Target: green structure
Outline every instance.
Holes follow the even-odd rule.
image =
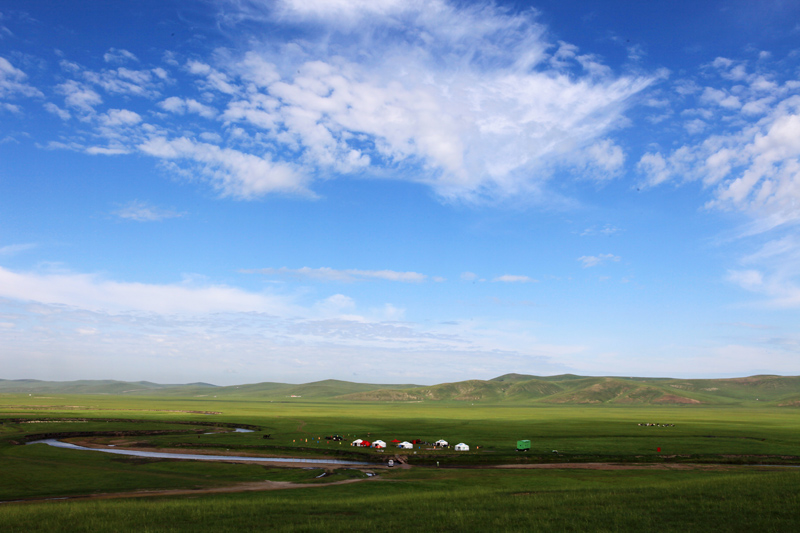
[[[529,451],[531,447],[531,445],[530,440],[518,440],[517,443],[517,451]]]

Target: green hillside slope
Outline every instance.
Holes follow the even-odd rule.
[[[290,384],[269,382],[221,387],[205,383],[166,385],[147,382],[129,382],[110,380],[87,380],[56,382],[32,380],[0,380],[0,393],[57,394],[95,394],[185,397],[250,398],[267,400],[296,401],[423,402],[463,402],[544,404],[732,405],[750,404],[800,407],[800,376],[757,376],[723,379],[687,379],[616,377],[591,377],[570,375],[540,377],[521,374],[508,374],[489,380],[470,380],[426,386],[407,384],[371,384],[334,380],[326,380],[303,384]]]

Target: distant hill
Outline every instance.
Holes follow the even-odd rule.
[[[509,374],[486,381],[473,380],[422,387],[405,388],[398,390],[375,389],[341,396],[336,399],[356,401],[464,401],[494,403],[588,404],[686,405],[755,403],[791,406],[800,406],[800,377],[754,376],[746,378],[707,380],[682,380],[662,378],[587,377],[572,375],[541,377],[516,374]]]
[[[0,380],[0,393],[33,393],[86,394],[121,394],[144,393],[165,393],[177,389],[186,391],[190,390],[215,388],[214,384],[196,383],[186,385],[172,385],[158,384],[145,381],[133,382],[128,382],[112,380],[86,380],[55,382],[26,379],[14,380]]]
[[[87,380],[56,382],[33,380],[0,380],[0,393],[55,394],[94,394],[185,397],[246,398],[286,401],[321,400],[369,402],[482,402],[488,404],[547,404],[694,405],[747,404],[800,407],[800,376],[784,376],[764,375],[726,379],[688,379],[624,377],[589,377],[570,374],[544,377],[520,374],[508,374],[488,380],[470,380],[426,386],[407,384],[380,385],[334,380],[326,380],[303,384],[289,384],[269,382],[231,386],[217,386],[206,383],[176,384],[158,384],[145,381],[129,382],[110,380]]]

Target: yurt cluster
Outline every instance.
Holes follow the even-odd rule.
[[[395,439],[389,442],[391,445],[401,449],[413,449],[416,445],[419,449],[423,446],[431,446],[435,449],[440,449],[449,448],[450,444],[446,441],[441,439],[433,443],[423,441],[416,439],[409,441],[402,441]],[[382,440],[369,441],[361,439],[356,439],[351,442],[351,446],[362,447],[368,447],[376,449],[383,449],[387,448],[387,443]],[[469,446],[464,443],[459,443],[454,446],[454,451],[469,451]]]

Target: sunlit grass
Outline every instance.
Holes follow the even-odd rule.
[[[485,471],[481,473],[437,470],[425,479],[390,482],[366,482],[357,484],[271,492],[173,498],[40,503],[0,507],[0,515],[5,531],[195,531],[199,530],[230,531],[264,530],[273,531],[367,531],[375,528],[434,531],[726,531],[792,531],[796,527],[800,500],[800,472],[552,472],[507,472]]]

